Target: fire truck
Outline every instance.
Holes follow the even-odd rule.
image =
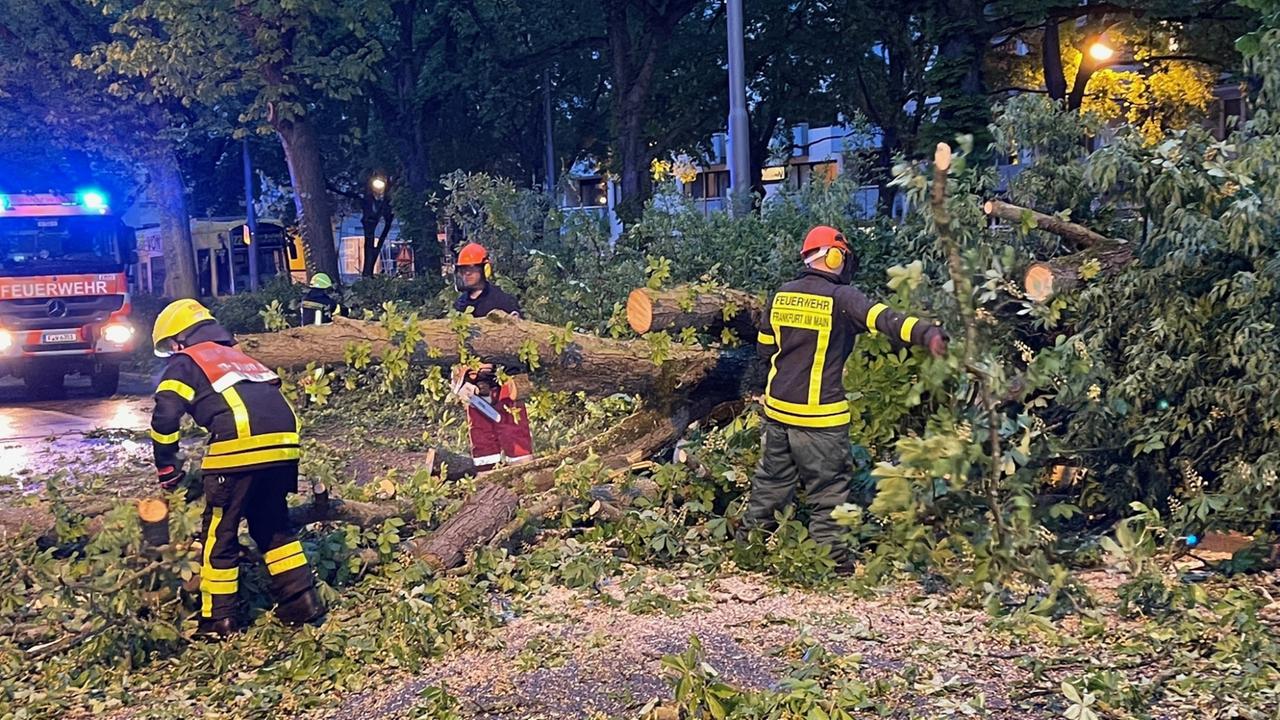
[[[0,376],[19,376],[36,398],[61,394],[67,374],[88,376],[94,395],[107,396],[117,392],[122,361],[132,352],[138,340],[138,330],[130,323],[130,296],[126,269],[137,261],[133,236],[111,211],[106,194],[95,189],[69,194],[0,194]]]

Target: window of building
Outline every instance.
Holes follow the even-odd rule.
[[[584,207],[591,207],[606,206],[608,203],[607,190],[607,186],[603,178],[597,178],[595,179],[584,179],[579,181],[579,193],[580,201],[579,206]]]

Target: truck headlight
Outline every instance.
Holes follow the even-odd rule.
[[[13,347],[14,341],[12,333],[6,330],[0,329],[0,353],[8,352]]]
[[[117,345],[122,345],[126,344],[132,339],[134,332],[133,328],[129,325],[120,323],[113,323],[103,327],[102,332],[102,338],[109,343]]]

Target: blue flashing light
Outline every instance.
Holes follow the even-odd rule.
[[[100,211],[105,211],[108,205],[106,193],[96,190],[87,190],[79,193],[79,199],[80,203],[89,210]]]
[[[1194,534],[1190,534],[1186,536],[1185,541],[1188,546],[1194,546],[1198,544],[1199,540],[1198,536]]]

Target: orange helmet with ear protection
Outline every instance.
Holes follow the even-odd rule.
[[[848,245],[844,235],[834,227],[819,225],[811,229],[807,234],[802,247],[802,258],[808,258],[812,252],[825,249],[823,256],[824,263],[828,269],[834,270],[841,267],[849,253]]]

